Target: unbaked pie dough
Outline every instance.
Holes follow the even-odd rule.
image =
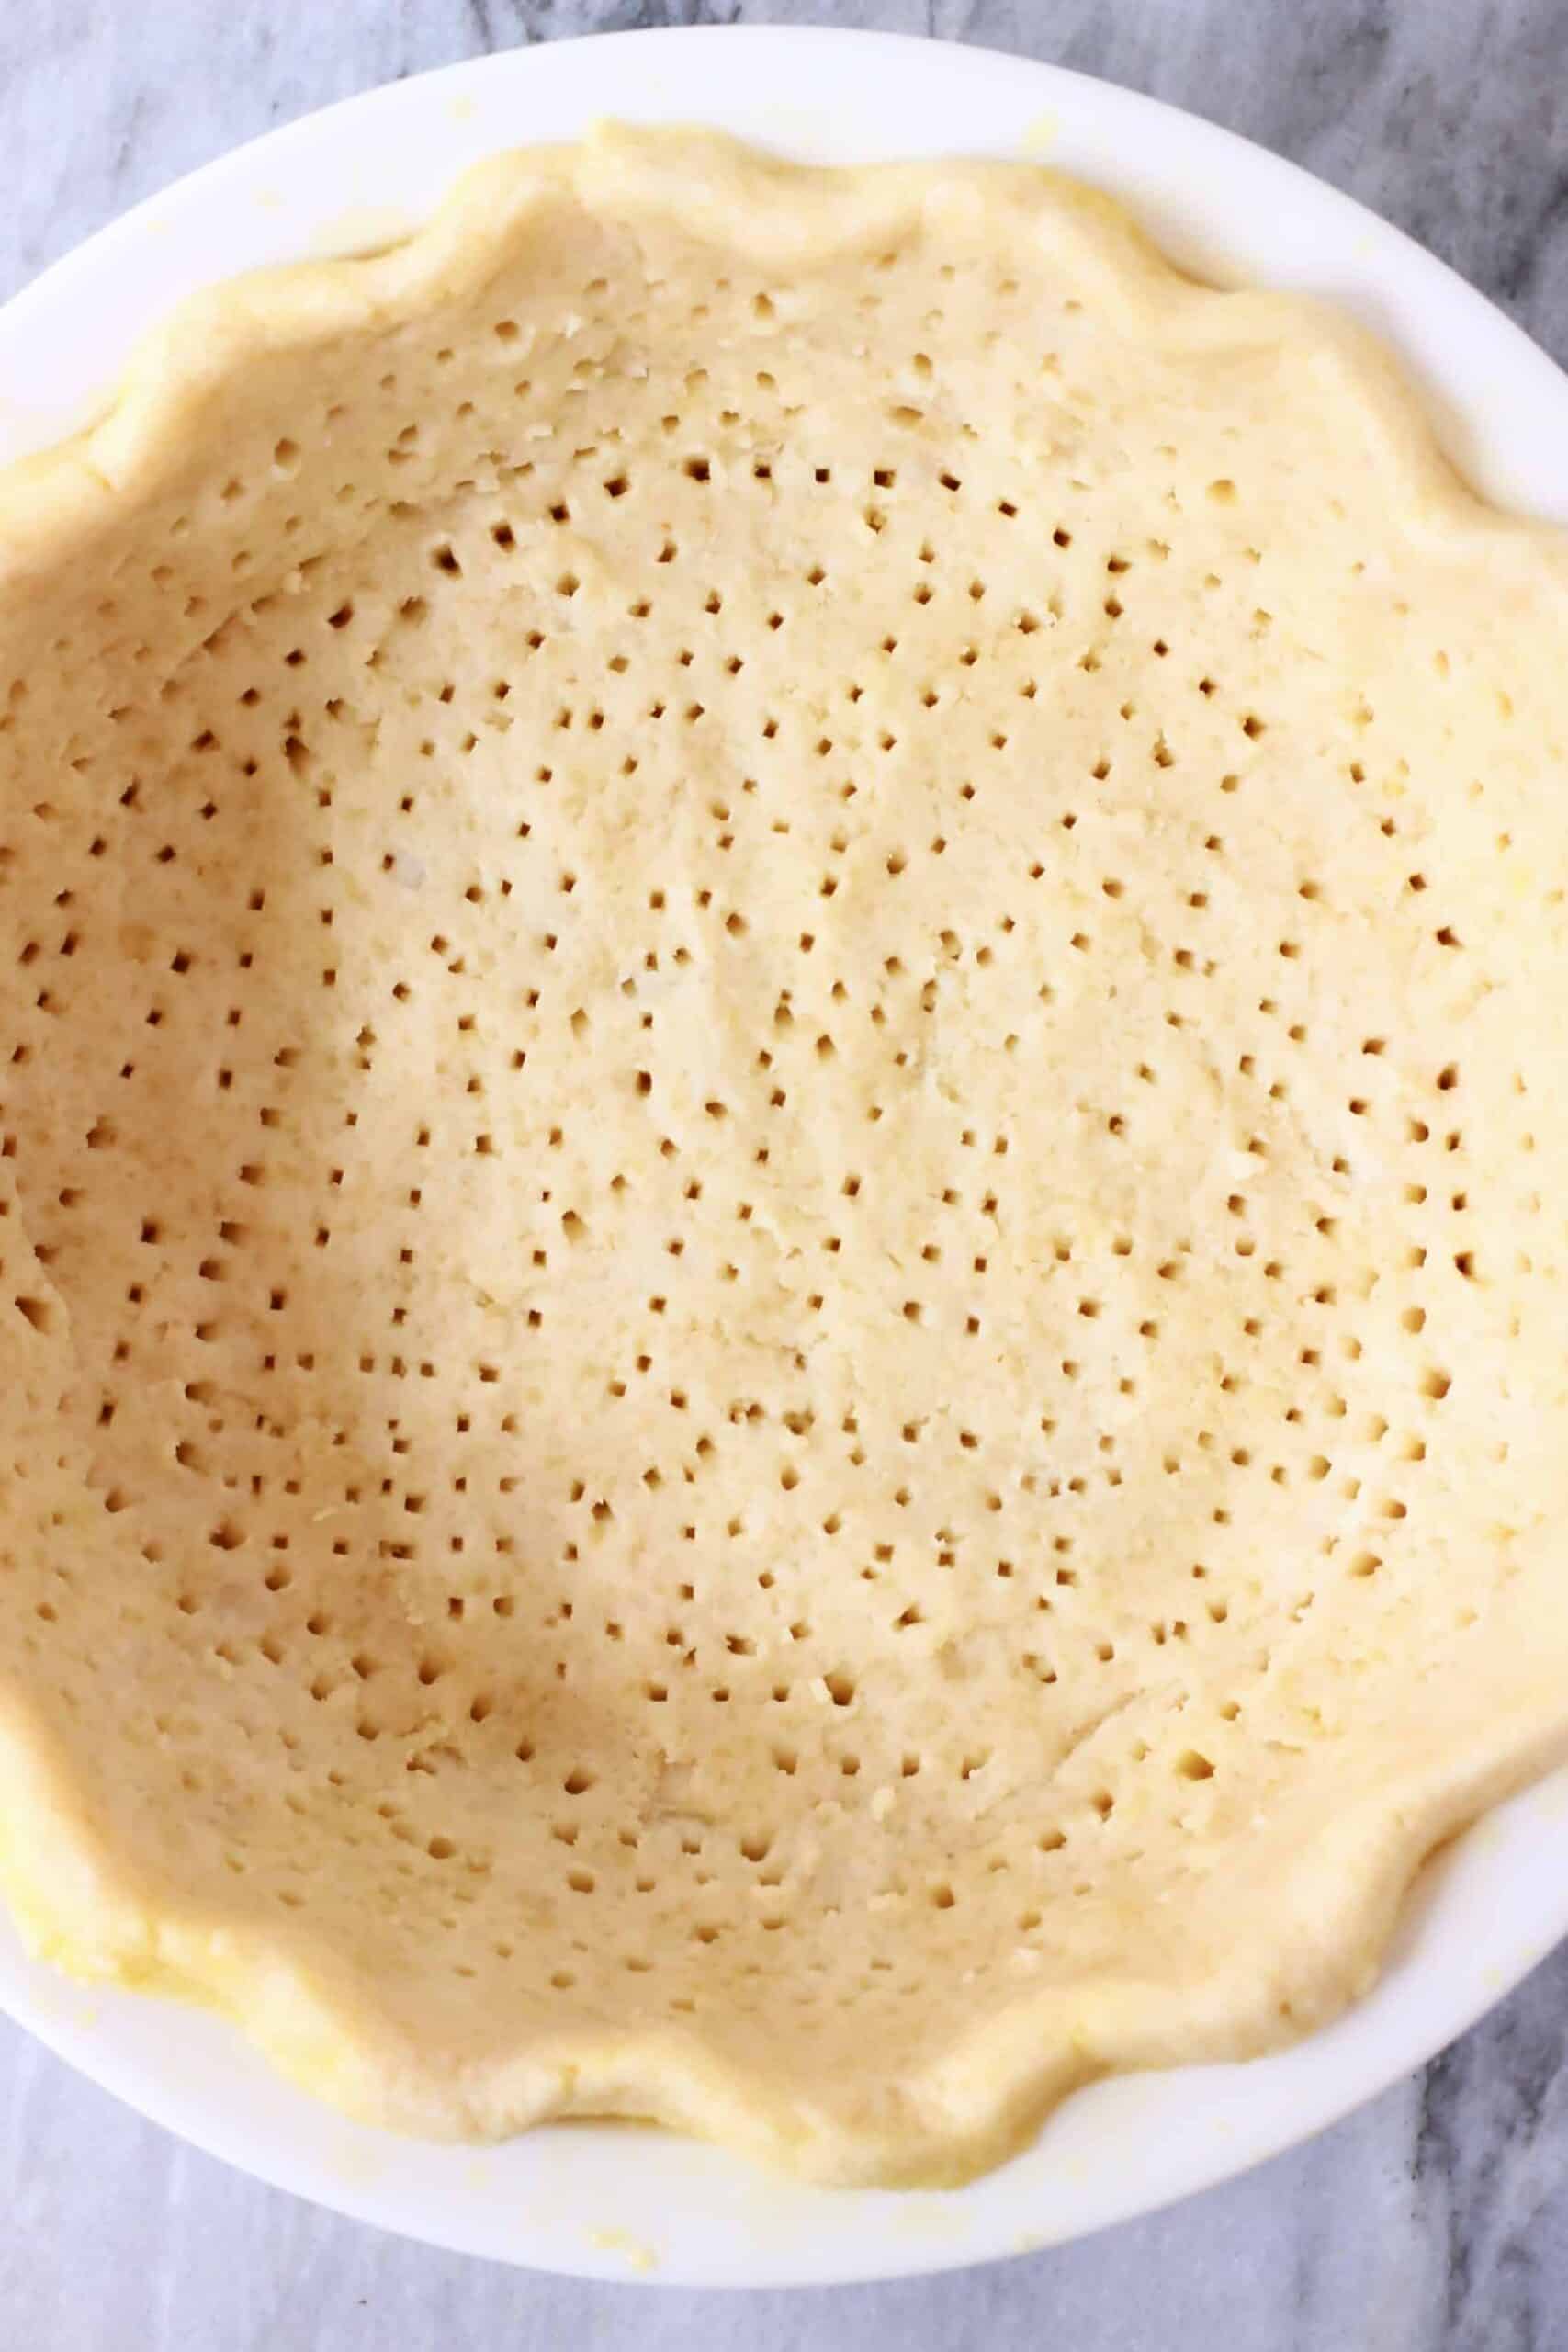
[[[6,1885],[34,1941],[77,1969],[220,2004],[288,2071],[362,2116],[424,2133],[491,2137],[562,2113],[653,2117],[829,2181],[944,2181],[997,2161],[1092,2073],[1258,2051],[1315,2024],[1369,1984],[1410,1875],[1435,1843],[1568,1747],[1566,557],[1558,539],[1485,511],[1454,481],[1380,350],[1302,300],[1190,283],[1100,197],[1030,168],[790,169],[698,133],[615,133],[485,165],[412,243],[377,258],[264,274],[197,299],[143,353],[107,423],[0,484],[0,1671]]]

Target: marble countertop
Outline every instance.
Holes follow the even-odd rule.
[[[147,2125],[0,2020],[0,2344],[63,2352],[433,2352],[555,2347],[829,2347],[1174,2352],[1558,2352],[1568,2344],[1568,1946],[1457,2047],[1329,2133],[1231,2185],[1168,2212],[1055,2253],[910,2284],[741,2298],[573,2284],[440,2255],[341,2220],[244,2178]],[[306,8],[277,0],[137,7],[105,0],[14,0],[0,8],[0,298],[141,196],[270,125],[374,84],[487,50],[614,27],[803,18],[970,40],[1097,73],[1211,116],[1309,166],[1408,230],[1495,299],[1560,361],[1568,362],[1568,12],[1559,0],[348,0]]]

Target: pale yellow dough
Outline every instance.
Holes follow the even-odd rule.
[[[793,172],[703,135],[621,133],[488,165],[403,249],[243,280],[182,311],[95,433],[0,484],[0,1629],[7,1885],[33,1937],[77,1968],[222,2003],[279,2063],[360,2114],[423,2132],[490,2136],[561,2113],[651,2116],[831,2181],[942,2180],[994,2162],[1092,2072],[1256,2051],[1321,2020],[1369,1983],[1411,1872],[1436,1841],[1568,1747],[1565,551],[1462,492],[1377,349],[1315,309],[1185,281],[1102,199],[1028,167]]]

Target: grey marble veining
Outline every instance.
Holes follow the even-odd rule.
[[[1568,2352],[1568,1949],[1562,1950],[1452,2052],[1314,2143],[1175,2211],[1050,2255],[908,2285],[740,2299],[556,2282],[408,2246],[264,2188],[174,2143],[0,2023],[0,2351],[82,2352],[556,2352],[556,2347],[856,2352]],[[868,24],[986,43],[1106,75],[1207,114],[1302,162],[1409,230],[1497,300],[1559,359],[1568,362],[1568,10],[1560,0],[342,0],[324,6],[288,1],[0,0],[0,297],[134,200],[269,125],[378,82],[480,51],[602,28],[708,21]]]

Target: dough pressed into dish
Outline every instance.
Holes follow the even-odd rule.
[[[1101,198],[1025,167],[790,169],[699,133],[615,133],[486,165],[411,244],[376,258],[261,275],[197,299],[145,349],[105,424],[0,481],[0,1678],[5,1883],[29,1934],[73,1967],[221,2004],[293,2074],[364,2116],[423,2132],[494,2136],[563,2113],[654,2117],[831,2181],[943,2180],[996,2161],[1093,2072],[1254,2052],[1324,2018],[1369,1983],[1411,1873],[1433,1845],[1568,1746],[1568,1357],[1565,1330],[1568,561],[1556,539],[1484,511],[1452,480],[1380,351],[1303,302],[1185,280]]]

